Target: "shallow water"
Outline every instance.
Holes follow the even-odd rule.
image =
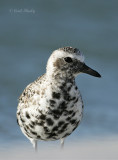
[[[118,32],[118,22],[117,18],[118,14],[118,8],[117,10],[118,2],[116,1],[107,1],[103,0],[97,1],[89,0],[91,1],[83,1],[79,2],[70,0],[61,2],[56,0],[47,1],[40,1],[36,0],[34,1],[28,1],[28,4],[24,2],[18,2],[14,1],[5,3],[6,2],[0,2],[0,17],[1,21],[0,32],[0,103],[0,145],[1,147],[14,144],[18,144],[20,142],[27,142],[26,138],[22,134],[16,122],[16,110],[18,101],[17,100],[26,85],[35,80],[36,78],[44,73],[47,60],[53,50],[63,46],[71,46],[79,48],[84,54],[86,58],[85,61],[89,66],[101,73],[102,77],[101,79],[82,74],[77,77],[76,80],[78,86],[82,94],[85,106],[84,111],[84,115],[82,123],[70,137],[67,141],[76,141],[76,139],[111,136],[118,136],[118,99],[117,101],[118,93],[117,94],[118,86],[117,84],[118,80],[118,74],[117,70],[118,66],[118,46],[117,42]]]

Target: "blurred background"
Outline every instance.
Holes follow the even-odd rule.
[[[118,136],[118,57],[118,0],[101,0],[97,1],[93,0],[78,0],[59,1],[55,0],[39,0],[17,1],[13,0],[9,1],[5,1],[1,0],[0,3],[0,148],[8,148],[16,145],[16,146],[21,144],[32,147],[30,143],[24,135],[22,134],[20,129],[16,122],[16,113],[18,101],[18,98],[27,85],[45,72],[46,68],[46,64],[49,57],[53,50],[65,46],[70,46],[79,48],[84,54],[86,64],[96,70],[102,75],[101,79],[96,78],[88,75],[82,74],[77,77],[76,81],[83,98],[84,104],[84,116],[81,125],[75,130],[73,134],[68,137],[66,141],[66,145],[88,139],[94,140],[114,138]],[[46,146],[48,144],[44,142],[39,142]],[[48,142],[50,146],[54,142]],[[56,141],[55,146],[59,144]]]

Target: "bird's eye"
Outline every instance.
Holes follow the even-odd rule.
[[[72,58],[68,57],[64,58],[64,59],[67,63],[71,63],[72,62]]]

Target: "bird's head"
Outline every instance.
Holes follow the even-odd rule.
[[[47,73],[50,75],[60,74],[59,73],[64,77],[75,77],[80,73],[86,73],[93,76],[97,77],[101,77],[101,75],[96,71],[87,66],[84,61],[84,57],[82,53],[78,50],[80,49],[69,47],[62,47],[64,48],[60,48],[54,51],[51,55],[48,61],[47,68]]]

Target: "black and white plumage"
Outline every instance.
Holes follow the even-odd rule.
[[[52,140],[61,140],[62,147],[64,143],[64,138],[71,134],[77,127],[81,121],[83,113],[83,103],[81,95],[76,85],[75,81],[75,77],[81,72],[89,74],[97,77],[101,77],[99,73],[86,66],[84,62],[84,57],[80,51],[76,48],[68,47],[64,47],[54,51],[51,55],[48,61],[46,73],[40,77],[35,81],[27,86],[19,98],[19,102],[17,112],[17,120],[20,127],[23,133],[32,143],[36,149],[37,144],[37,140],[43,140],[47,141]]]

